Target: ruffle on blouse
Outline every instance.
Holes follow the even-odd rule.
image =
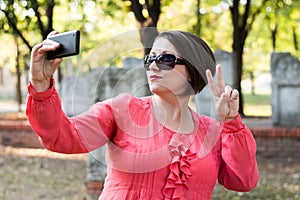
[[[190,144],[191,137],[180,136],[185,138],[182,139],[177,137],[173,137],[169,145],[169,149],[172,157],[172,161],[170,165],[170,172],[163,190],[164,199],[167,200],[183,200],[184,193],[188,190],[188,186],[187,181],[192,174],[190,169],[191,165],[190,163],[192,159],[196,157],[197,155],[189,150],[186,143]]]

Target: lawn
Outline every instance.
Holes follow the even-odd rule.
[[[258,184],[255,189],[250,192],[244,193],[229,191],[218,185],[215,189],[214,193],[213,200],[300,200],[300,165],[296,162],[291,163],[285,162],[284,163],[276,161],[277,158],[267,159],[258,157],[258,161],[260,176],[260,180]]]
[[[16,148],[0,146],[0,175],[1,179],[0,184],[0,200],[11,200],[15,199],[24,200],[85,200],[90,200],[88,196],[85,192],[85,188],[84,184],[86,173],[86,164],[83,156],[65,155],[53,153],[43,149],[38,149]]]
[[[1,178],[0,185],[0,200],[10,200],[14,199],[27,200],[51,200],[55,199],[60,200],[91,200],[89,196],[85,193],[86,167],[85,155],[65,155],[53,153],[43,149],[31,149],[6,147],[0,146],[0,174]],[[297,161],[289,162],[277,162],[285,158],[280,158],[274,157],[270,159],[266,159],[262,157],[258,157],[259,169],[261,177],[258,185],[252,192],[246,193],[240,193],[228,191],[219,185],[216,186],[213,196],[213,200],[295,200],[300,199],[299,193],[300,187],[300,166]]]
[[[247,94],[243,94],[244,102],[244,114],[247,116],[255,116],[266,117],[270,117],[272,113],[270,102],[270,94],[259,94],[251,95],[253,94],[245,93]]]

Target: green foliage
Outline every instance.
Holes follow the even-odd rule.
[[[295,55],[299,57],[300,56],[299,49],[295,49],[293,34],[293,28],[295,28],[296,35],[299,44],[300,36],[299,38],[300,29],[299,24],[300,26],[300,15],[299,11],[300,7],[300,2],[293,0],[270,0],[266,6],[266,8],[262,14],[264,18],[263,20],[265,27],[266,31],[268,34],[269,38],[271,38],[271,31],[277,28],[277,35],[276,46],[275,51],[288,51]],[[260,35],[263,36],[263,34]]]
[[[123,1],[121,0],[102,0],[100,1],[96,1],[96,3],[100,5],[101,9],[103,10],[103,14],[111,17],[116,18],[119,14],[120,16],[120,11],[125,11],[125,6]]]
[[[98,47],[103,47],[107,40],[109,40],[117,34],[136,28],[134,16],[130,16],[125,9],[124,3],[120,0],[110,1],[112,0],[94,1],[83,1],[79,4],[65,0],[60,2],[60,5],[55,7],[54,22],[54,29],[63,32],[68,30],[77,29],[81,30],[81,40],[80,55],[74,57],[66,58],[67,62],[62,62],[61,68],[64,74],[66,74],[67,65],[73,64],[73,73],[86,72],[90,69],[95,67],[109,65],[115,57],[114,49],[107,49],[107,47],[103,53]],[[65,17],[63,17],[58,13],[65,13]],[[86,64],[89,66],[85,69]],[[92,63],[91,65],[86,63]]]
[[[294,43],[293,32],[292,30],[294,26],[297,34],[297,39],[299,44],[300,38],[299,34],[300,32],[300,14],[299,10],[300,2],[293,0],[269,0],[266,5],[262,10],[261,14],[258,16],[246,41],[244,53],[244,62],[245,66],[244,71],[245,78],[249,78],[251,74],[257,75],[261,73],[269,72],[270,68],[270,55],[272,51],[283,52],[291,52],[291,54],[297,57],[300,57],[300,53],[299,49],[295,49]],[[272,30],[274,30],[275,26],[277,26],[276,41],[276,47],[274,50],[272,47]]]
[[[13,29],[12,28],[13,25],[16,25],[16,28],[23,32],[24,31],[33,30],[31,31],[36,30],[38,29],[37,24],[37,20],[35,14],[34,8],[35,4],[33,2],[35,1],[0,1],[2,14],[1,17],[5,20],[6,26],[2,27],[4,31],[12,33]],[[45,4],[40,3],[39,6],[40,6],[40,10],[41,12],[45,12]]]

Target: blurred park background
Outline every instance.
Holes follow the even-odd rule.
[[[201,37],[210,45],[213,50],[222,50],[236,54],[238,88],[243,97],[241,102],[240,111],[245,119],[254,119],[269,125],[269,118],[273,115],[270,100],[272,92],[271,85],[270,61],[272,52],[289,52],[298,60],[300,56],[300,0],[294,0],[138,0],[63,0],[59,1],[51,0],[0,0],[0,117],[2,121],[26,121],[24,112],[29,76],[29,66],[30,52],[33,46],[46,38],[49,33],[54,30],[61,32],[77,29],[81,31],[81,53],[77,56],[66,58],[60,67],[55,77],[58,84],[65,78],[75,76],[79,73],[87,73],[99,66],[121,66],[121,60],[128,56],[142,58],[146,50],[142,48],[146,39],[151,40],[155,35],[139,32],[140,28],[152,27],[158,32],[171,29],[189,31]],[[41,149],[24,149],[0,145],[0,199],[88,199],[84,186],[86,169],[84,156],[66,157],[48,152]],[[300,173],[299,164],[289,156],[281,155],[286,159],[274,157],[267,159],[259,157],[262,179],[258,187],[251,194],[233,193],[217,188],[214,199],[300,199],[299,192]],[[136,29],[126,43],[109,44],[110,39],[115,36]],[[100,45],[102,50],[94,52]],[[141,48],[134,50],[138,43]]]

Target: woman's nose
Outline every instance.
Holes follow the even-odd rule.
[[[155,61],[153,61],[149,66],[149,70],[157,71],[160,70],[157,65]]]

